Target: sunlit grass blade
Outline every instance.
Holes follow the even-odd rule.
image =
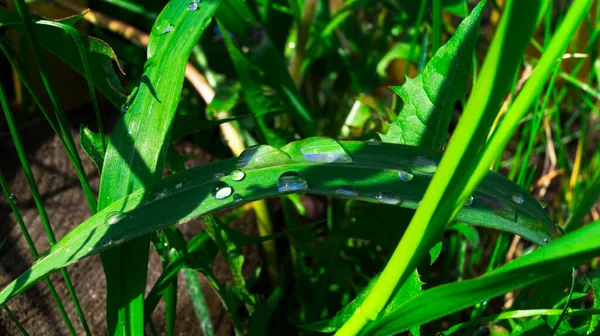
[[[117,123],[112,135],[110,144],[105,157],[100,185],[99,208],[104,209],[118,199],[148,184],[155,182],[161,178],[168,146],[169,133],[180,97],[186,65],[192,49],[208,25],[220,1],[202,1],[194,9],[189,8],[189,1],[177,0],[168,3],[157,18],[150,34],[147,53],[148,59],[139,85],[129,98],[122,109],[124,113]],[[101,254],[107,280],[107,320],[110,335],[142,334],[144,329],[144,297],[148,259],[149,236],[142,236],[124,245]]]
[[[356,199],[416,209],[436,167],[441,154],[436,151],[400,145],[384,144],[373,146],[363,142],[345,142],[341,144],[329,138],[311,138],[289,144],[281,150],[267,146],[250,148],[237,159],[222,160],[178,173],[155,184],[138,190],[106,207],[100,212],[75,228],[47,253],[45,258],[0,293],[0,305],[51,270],[65,266],[93,253],[112,247],[150,232],[218,210],[269,197],[278,197],[289,192],[304,192]],[[519,234],[541,245],[553,239],[555,235],[552,223],[536,200],[519,187],[491,171],[474,194],[475,201],[458,214],[457,219],[467,223],[491,227]],[[412,177],[407,183],[399,177],[399,171],[411,171]]]
[[[524,51],[534,31],[537,22],[530,17],[538,17],[541,10],[541,3],[537,1],[520,2],[516,1],[509,1],[481,71],[480,77],[472,92],[464,112],[456,128],[433,180],[403,237],[388,262],[379,280],[360,309],[361,313],[355,315],[338,331],[339,335],[355,335],[381,312],[396,289],[402,284],[418,263],[441,237],[445,227],[463,205],[474,188],[463,189],[470,179],[481,144],[486,138],[499,106],[513,79]],[[484,6],[484,1],[477,6]]]
[[[544,247],[520,258],[478,278],[449,284],[436,287],[427,291],[404,304],[384,318],[374,321],[366,327],[365,333],[372,335],[386,335],[395,334],[407,329],[413,325],[428,322],[482,301],[487,300],[504,293],[546,279],[587,261],[591,258],[599,255],[600,247],[597,243],[600,238],[600,222],[595,222],[568,235],[564,236]]]

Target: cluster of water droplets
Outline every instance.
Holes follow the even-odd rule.
[[[212,188],[211,195],[217,200],[223,200],[233,195],[233,200],[235,203],[239,202],[243,200],[242,196],[238,194],[234,194],[234,189],[230,185],[225,182],[220,180],[228,176],[232,181],[237,182],[242,181],[246,176],[245,172],[239,169],[235,169],[228,175],[221,172],[215,174],[215,179],[219,180],[216,185]]]

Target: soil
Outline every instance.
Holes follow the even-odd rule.
[[[57,239],[61,237],[90,216],[89,210],[74,169],[60,142],[43,120],[35,120],[21,127],[21,133],[44,204]],[[107,335],[105,317],[106,283],[99,255],[94,255],[69,266],[68,270],[93,335]],[[42,280],[10,301],[8,306],[31,335],[69,335],[68,331],[44,282]],[[48,247],[48,240],[9,134],[5,130],[0,136],[1,155],[0,168],[8,181],[12,192],[18,197],[18,207],[38,250],[43,253]],[[0,288],[4,287],[32,265],[33,258],[5,198],[0,197],[0,241],[6,240],[0,251]],[[194,312],[181,273],[179,279],[176,331],[178,335],[202,335]],[[233,333],[232,325],[218,297],[201,275],[200,280],[214,327],[218,335],[229,335]],[[84,334],[81,324],[77,318],[60,272],[56,272],[50,276],[78,334]],[[259,249],[255,245],[244,249],[246,261],[243,272],[247,275],[252,274],[260,262]],[[147,293],[161,273],[161,263],[157,254],[151,249],[147,288]],[[193,166],[212,161],[212,157],[189,144],[179,144],[182,150],[195,155],[188,163]],[[97,192],[99,181],[98,173],[92,162],[80,148],[80,156],[93,189]],[[249,213],[245,218],[233,224],[233,228],[250,235],[256,235],[256,227],[253,214]],[[21,334],[3,309],[0,313],[0,335],[16,335]],[[78,130],[81,123],[94,124],[81,116],[93,114],[89,112],[69,115],[75,140],[78,144]],[[214,265],[215,276],[222,281],[231,281],[231,275],[220,255]],[[164,307],[162,301],[153,314],[153,320],[159,334],[164,334]],[[203,229],[199,220],[179,226],[188,239]]]

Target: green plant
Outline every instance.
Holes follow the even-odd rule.
[[[600,152],[586,142],[597,133],[590,121],[596,118],[600,64],[596,47],[600,28],[600,7],[589,0],[575,0],[567,7],[556,8],[552,1],[507,1],[502,8],[496,3],[460,1],[427,3],[353,1],[342,3],[260,1],[256,5],[240,0],[171,0],[156,14],[158,6],[126,1],[111,2],[118,7],[99,7],[115,15],[134,16],[137,26],[152,26],[149,35],[96,11],[55,22],[30,13],[24,0],[15,0],[17,12],[0,8],[0,25],[25,35],[52,107],[52,114],[37,97],[10,40],[0,39],[1,50],[62,143],[77,172],[92,215],[56,242],[22,144],[4,83],[0,83],[0,99],[12,137],[51,243],[51,248],[39,256],[1,174],[1,186],[37,262],[0,292],[0,303],[21,332],[28,333],[7,305],[9,300],[42,278],[53,288],[49,273],[62,271],[85,334],[91,333],[65,267],[100,252],[107,281],[106,324],[110,335],[140,335],[154,330],[152,313],[161,299],[165,302],[165,334],[176,334],[177,287],[186,285],[202,333],[215,334],[197,274],[201,274],[220,297],[237,334],[261,334],[334,332],[339,335],[456,332],[464,328],[468,334],[487,321],[490,332],[584,334],[596,331],[600,309],[600,273],[592,259],[600,254],[600,222],[586,220],[600,193],[596,169]],[[92,193],[42,51],[52,53],[86,78],[99,132],[81,125],[80,144],[102,173],[98,198]],[[83,19],[115,32],[147,46],[147,60],[131,55],[133,46],[114,40],[115,51],[104,41],[81,35],[75,27]],[[174,144],[184,138],[221,159],[189,170]],[[244,276],[242,247],[261,243],[263,266],[251,277]],[[121,113],[110,137],[105,133],[95,89]],[[250,236],[230,228],[228,224],[248,214],[248,203],[255,210],[259,236]],[[146,296],[149,246],[160,255],[163,272]],[[553,188],[554,200],[547,210],[528,191],[552,188],[547,182],[562,172],[568,173]],[[139,76],[123,85],[112,64],[122,67],[116,56],[122,51]],[[188,241],[175,225],[200,217],[206,229]],[[322,216],[309,220],[308,203],[298,193],[326,196],[315,201],[327,208]],[[220,252],[233,280],[224,283],[213,272],[213,262]],[[487,301],[522,287],[518,297],[497,302],[510,311],[502,312]],[[70,333],[77,333],[56,293],[52,292]],[[219,127],[226,141],[203,137],[202,133]],[[529,161],[545,156],[547,163],[542,174]],[[501,12],[500,20],[482,20],[487,9]],[[380,85],[401,84],[390,88],[397,96],[378,93]],[[595,70],[587,77],[579,75],[587,60]],[[442,13],[462,18],[456,29]],[[482,24],[495,33],[488,39],[480,34]],[[543,52],[539,58],[526,49],[531,43]],[[564,109],[574,108],[578,113],[566,122]],[[281,205],[278,218],[265,199]],[[571,56],[577,61],[570,71],[562,62]],[[564,144],[572,139],[579,141],[575,153]],[[70,1],[59,0],[55,3],[74,9]],[[513,261],[516,247],[527,250]],[[564,293],[564,279],[570,279],[570,292]],[[588,291],[593,299],[580,301]],[[221,209],[238,209],[224,215]],[[166,167],[172,176],[162,177]]]

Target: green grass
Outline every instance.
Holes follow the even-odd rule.
[[[11,69],[58,137],[77,173],[92,216],[56,241],[20,139],[14,111],[21,113],[22,106],[14,106],[0,82],[0,99],[11,135],[52,247],[39,256],[2,174],[0,180],[12,212],[37,262],[0,292],[0,303],[17,330],[27,335],[27,324],[9,308],[11,299],[38,281],[45,280],[71,334],[99,329],[89,327],[82,308],[69,280],[66,266],[100,252],[107,281],[106,326],[110,335],[175,334],[185,329],[178,317],[178,287],[186,286],[200,330],[207,335],[219,334],[208,316],[219,307],[208,305],[197,276],[204,277],[219,296],[236,334],[308,334],[367,335],[461,333],[584,335],[595,332],[600,318],[599,223],[596,217],[600,188],[598,134],[593,122],[598,118],[600,3],[589,0],[553,1],[487,1],[378,2],[362,0],[326,4],[313,1],[172,0],[164,7],[127,1],[89,2],[92,9],[150,33],[147,49],[109,31],[116,26],[91,25],[88,32],[105,40],[83,35],[81,15],[55,22],[30,13],[25,1],[17,0],[16,11],[0,8],[0,27],[25,36],[34,61],[17,57],[23,47],[10,38],[0,38],[0,47]],[[67,123],[68,113],[59,100],[60,85],[52,81],[44,49],[84,77],[90,89],[90,111],[94,111],[98,125],[81,127],[80,145],[101,173],[99,195],[93,194]],[[63,274],[81,326],[72,323],[48,276],[57,270]],[[186,170],[187,157],[174,146],[183,139],[219,160]],[[163,272],[146,295],[149,248],[157,250]],[[229,226],[249,214],[253,207],[260,236],[249,236]],[[259,244],[261,265],[247,276],[243,246]],[[104,130],[100,99],[121,113],[112,131]],[[202,217],[206,228],[188,241],[176,226]],[[213,269],[217,254],[221,254],[233,281],[223,283]],[[161,299],[165,302],[164,330],[156,330],[153,312]],[[43,85],[32,85],[30,70],[38,70]],[[42,87],[52,109],[37,97]],[[202,70],[201,75],[186,70],[186,66]],[[134,75],[119,76],[117,68]]]

